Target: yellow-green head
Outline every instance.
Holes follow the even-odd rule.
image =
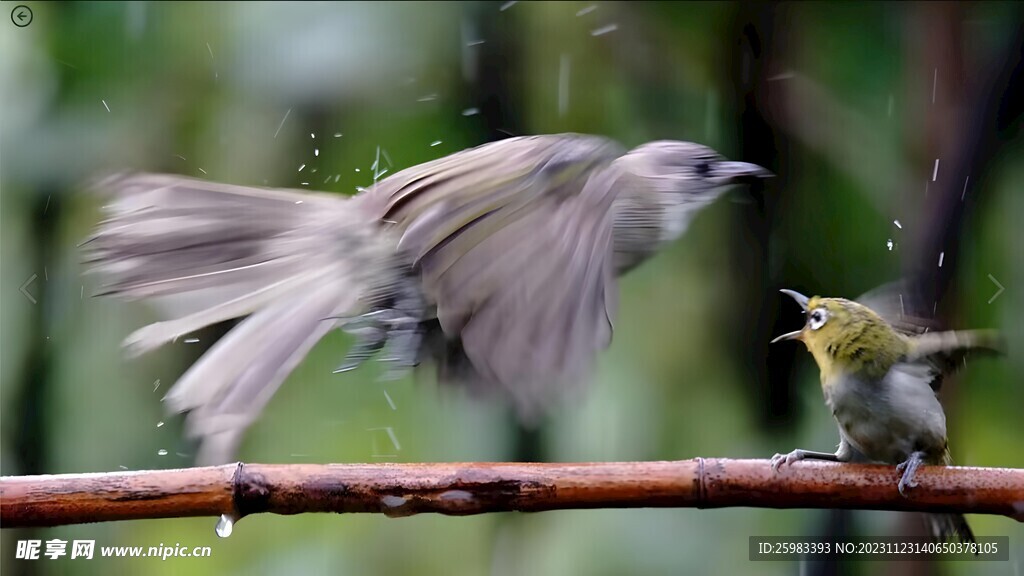
[[[807,321],[802,329],[782,335],[771,342],[795,339],[803,342],[814,357],[821,372],[822,383],[826,384],[837,374],[858,374],[869,379],[881,379],[897,361],[907,353],[908,341],[875,312],[863,305],[856,302],[840,298],[807,297],[793,290],[781,290],[797,301],[805,311]]]

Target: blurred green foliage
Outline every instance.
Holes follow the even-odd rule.
[[[630,145],[665,136],[704,142],[735,158],[742,155],[740,21],[752,7],[725,3],[103,3],[31,3],[35,21],[26,29],[0,23],[2,258],[0,397],[0,464],[4,475],[169,468],[189,465],[192,447],[181,439],[181,418],[164,414],[159,398],[217,333],[124,362],[118,344],[131,330],[156,318],[145,306],[91,298],[92,278],[83,278],[77,247],[98,219],[97,201],[79,194],[85,179],[108,170],[160,170],[230,182],[350,193],[373,182],[371,164],[383,151],[391,172],[511,133],[583,132],[607,135]],[[815,535],[825,527],[826,512],[729,509],[575,511],[458,518],[306,515],[247,517],[227,540],[215,538],[213,519],[159,520],[2,532],[0,566],[5,574],[195,573],[510,574],[792,574],[812,567],[747,561],[749,535]],[[540,435],[544,459],[556,461],[766,457],[798,447],[827,451],[837,440],[809,354],[772,347],[768,353],[794,355],[793,374],[770,376],[770,387],[793,378],[794,402],[780,425],[766,425],[763,390],[744,381],[766,363],[759,351],[736,348],[737,337],[789,310],[771,290],[742,300],[749,273],[734,263],[751,238],[738,214],[757,214],[757,206],[739,195],[703,213],[683,241],[624,279],[615,338],[585,399],[555,411]],[[503,409],[436,386],[428,369],[415,378],[381,384],[374,367],[332,376],[349,340],[332,333],[294,373],[247,436],[241,459],[260,462],[489,461],[513,459],[517,435]],[[1011,341],[1009,358],[971,362],[958,378],[948,409],[952,451],[966,465],[1024,467],[1024,378],[1024,259],[1020,258],[1024,142],[1013,133],[970,190],[984,200],[966,225],[951,291],[956,326],[1003,328]],[[926,226],[918,188],[879,204],[870,190],[813,146],[778,136],[773,199],[763,285],[852,297],[897,276],[914,227]],[[807,4],[756,7],[776,14],[774,35],[786,37],[792,66],[867,118],[871,131],[896,149],[919,138],[904,120],[925,107],[906,79],[920,72],[907,52],[913,11],[884,3]],[[13,560],[16,539],[95,539],[98,545],[210,545],[214,555],[205,559]],[[1020,574],[1024,558],[1024,528],[1002,517],[970,517],[978,535],[1011,535],[1011,562],[937,566],[947,574]],[[1012,3],[962,6],[968,42],[1000,47],[1021,19]],[[860,512],[853,515],[857,534],[893,534],[906,519],[894,513]],[[31,275],[35,305],[17,290]],[[844,566],[842,573],[868,573],[878,565]],[[1007,288],[995,302],[990,274]]]

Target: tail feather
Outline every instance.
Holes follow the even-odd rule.
[[[976,543],[976,539],[972,531],[965,518],[962,514],[925,514],[924,516],[933,537],[938,542],[947,542],[954,539],[966,543]]]
[[[141,298],[192,291],[211,286],[227,286],[239,283],[269,284],[309,263],[307,259],[325,253],[323,241],[331,239],[328,225],[344,230],[353,220],[345,198],[278,190],[265,190],[219,184],[174,176],[142,174],[117,177],[100,182],[102,190],[113,194],[113,200],[104,209],[109,215],[86,246],[85,260],[92,263],[91,271],[103,277],[105,292],[129,298]]]
[[[164,398],[169,410],[189,413],[187,425],[190,435],[201,439],[199,462],[214,463],[230,459],[246,427],[251,424],[286,377],[324,335],[340,323],[331,317],[358,315],[368,302],[395,284],[394,243],[353,199],[332,195],[233,186],[168,175],[138,174],[107,179],[98,185],[114,197],[105,208],[109,217],[101,223],[94,237],[84,245],[91,272],[103,279],[103,292],[128,299],[144,299],[158,305],[163,320],[137,330],[124,341],[129,353],[139,354],[208,325],[233,318],[249,316],[213,346],[180,379]]]
[[[214,344],[179,380],[163,399],[169,408],[178,412],[208,407],[218,410],[228,404],[223,401],[244,380],[251,382],[257,377],[268,375],[267,371],[257,372],[255,366],[266,366],[269,358],[289,354],[298,348],[303,336],[316,331],[320,324],[332,328],[338,320],[327,318],[335,315],[334,308],[343,307],[355,308],[356,303],[333,291],[334,287],[310,285],[308,290],[294,293],[288,298],[281,299],[251,315]],[[234,412],[240,402],[236,401],[230,408]],[[251,399],[251,389],[242,397]]]
[[[966,543],[976,543],[975,537],[963,514],[924,514],[923,516],[935,541],[940,542],[947,542],[953,539]],[[947,466],[953,465],[952,456],[947,445],[941,457],[941,464]]]
[[[295,292],[303,287],[304,281],[287,279],[268,286],[254,289],[235,298],[204,308],[193,313],[170,320],[147,325],[133,332],[124,342],[129,356],[137,356],[154,349],[181,336],[215,323],[247,315],[270,303],[284,294]]]
[[[251,424],[286,378],[318,341],[336,325],[335,321],[327,318],[340,309],[351,309],[355,304],[336,298],[334,287],[325,286],[299,298],[281,302],[258,312],[244,321],[221,340],[179,380],[166,399],[178,411],[191,410],[187,422],[187,434],[204,440],[196,464],[214,464],[230,459],[246,428]]]

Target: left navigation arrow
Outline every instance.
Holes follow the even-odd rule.
[[[37,302],[35,298],[28,292],[27,288],[37,277],[36,273],[29,277],[24,284],[20,287],[20,291],[24,296],[30,300],[32,304],[36,304]]]

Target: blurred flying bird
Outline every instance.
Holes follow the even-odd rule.
[[[249,316],[213,345],[179,380],[164,399],[170,410],[188,413],[187,432],[202,441],[198,462],[213,463],[231,460],[243,434],[285,379],[322,336],[339,326],[358,338],[340,370],[352,369],[378,352],[399,373],[429,359],[436,363],[440,381],[506,397],[526,422],[585,380],[595,354],[610,343],[616,304],[616,279],[683,234],[694,216],[732,185],[771,175],[758,165],[727,161],[708,147],[681,141],[655,141],[629,151],[602,137],[564,134],[511,138],[473,148],[398,172],[353,197],[230,185],[171,175],[147,174],[118,175],[100,182],[96,190],[111,197],[104,220],[86,246],[86,260],[104,282],[103,294],[152,301],[167,319],[136,330],[124,343],[131,354],[140,354],[213,323]]]

